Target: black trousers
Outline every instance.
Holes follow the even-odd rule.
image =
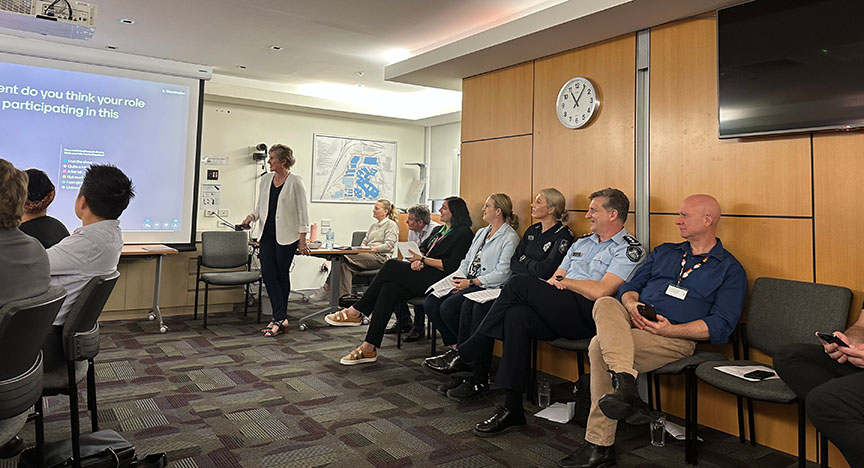
[[[853,468],[864,467],[864,370],[849,363],[839,364],[828,356],[821,345],[797,344],[784,346],[774,356],[774,366],[782,380],[804,401],[808,416],[816,428],[829,440],[836,445]]]
[[[385,263],[361,298],[354,304],[354,308],[370,317],[370,323],[365,340],[376,347],[380,347],[387,324],[397,304],[418,296],[423,295],[428,287],[445,276],[444,272],[430,267],[426,267],[419,271],[412,270],[408,262],[392,259]]]
[[[490,301],[482,304],[468,300],[462,303],[457,347],[461,347],[479,327],[481,323],[493,306],[494,301]],[[474,378],[481,381],[487,381],[489,374],[494,345],[494,340],[485,340],[486,348],[479,351],[476,358],[472,363]]]
[[[463,290],[452,293],[440,298],[430,294],[426,299],[423,307],[424,311],[441,335],[444,346],[451,346],[457,344],[457,340],[460,327],[460,319],[463,303],[472,303],[472,301],[465,299],[463,295],[483,289],[474,285]]]
[[[262,277],[267,290],[271,305],[273,322],[284,321],[288,315],[286,309],[290,291],[290,268],[297,249],[298,241],[287,245],[281,245],[273,238],[262,237],[259,246],[259,255]]]
[[[531,339],[548,341],[559,338],[578,339],[587,338],[597,334],[592,315],[593,302],[570,290],[560,290],[538,278],[526,274],[514,276],[505,284],[499,297],[480,324],[476,332],[458,348],[461,356],[470,362],[476,360],[484,350],[488,349],[495,338],[503,341],[503,349],[496,380],[498,386],[508,390],[524,392],[530,371]]]

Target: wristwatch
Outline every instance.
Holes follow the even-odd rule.
[[[425,261],[427,257],[425,256],[421,256],[421,263],[425,265]]]

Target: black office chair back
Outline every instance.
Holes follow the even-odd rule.
[[[354,231],[352,235],[351,246],[354,247],[358,247],[362,245],[362,241],[363,241],[367,233],[366,231]]]
[[[41,346],[64,300],[66,293],[62,287],[54,286],[42,295],[4,305],[0,310],[0,372],[0,420],[10,418],[27,411],[42,394],[42,361]]]
[[[818,344],[819,340],[813,335],[817,331],[828,332],[845,329],[852,298],[852,293],[848,288],[830,285],[762,277],[755,281],[748,310],[747,321],[744,327],[746,338],[746,346],[758,349],[772,356],[781,346],[793,343],[809,343]],[[750,358],[745,353],[745,359]]]
[[[201,264],[206,267],[215,268],[233,268],[246,265],[249,257],[248,236],[246,232],[240,231],[211,231],[202,233],[202,249]]]
[[[81,291],[67,317],[63,327],[63,348],[67,360],[83,360],[93,358],[99,353],[98,319],[119,277],[119,272],[115,271],[107,275],[93,277]]]

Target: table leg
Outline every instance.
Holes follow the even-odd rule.
[[[165,255],[156,255],[155,277],[154,290],[153,307],[149,314],[148,319],[152,321],[158,318],[159,324],[159,329],[160,333],[167,333],[167,326],[165,326],[158,303],[159,299],[161,283],[161,278],[162,260]]]

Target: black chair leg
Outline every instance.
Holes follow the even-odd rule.
[[[752,446],[756,446],[755,426],[755,422],[753,406],[753,400],[749,398],[747,400],[748,417],[749,431],[750,442]]]
[[[193,312],[193,320],[197,320],[198,316],[199,291],[200,283],[200,257],[198,263],[196,270],[196,281],[195,296]]]
[[[402,325],[399,311],[397,309],[397,314],[396,312],[395,317],[397,332],[397,349],[401,349],[402,333]]]
[[[828,449],[828,439],[822,434],[817,432],[817,436],[819,437],[819,447],[820,455],[819,453],[820,465],[823,468],[829,468]]]
[[[263,301],[262,292],[262,281],[263,280],[259,279],[258,284],[258,304],[257,319],[257,323],[260,324],[261,323],[262,311],[262,305]]]
[[[207,329],[207,315],[208,311],[209,293],[209,283],[205,283],[205,293],[204,297],[205,301],[204,303],[203,322],[203,328]]]
[[[695,373],[695,368],[686,368],[685,372],[685,463],[692,465],[696,465],[698,461],[698,382]]]
[[[806,468],[806,411],[804,401],[799,401],[798,406],[798,466],[801,468]]]
[[[651,374],[652,378],[649,379],[648,384],[651,385],[653,379],[654,388],[654,392],[656,404],[656,409],[658,412],[662,412],[661,402],[660,381],[660,376]]]
[[[76,383],[75,366],[75,361],[67,361],[67,371],[68,385],[67,390],[69,393],[69,406],[72,444],[73,460],[73,466],[76,468],[81,468],[80,459],[80,428],[78,406],[78,391]]]
[[[738,423],[739,429],[739,442],[743,444],[746,441],[744,431],[743,402],[743,398],[740,396],[736,396],[737,410]]]
[[[654,395],[652,383],[653,381],[653,373],[647,373],[647,404],[649,408],[654,409]]]
[[[91,424],[92,432],[96,432],[99,430],[98,425],[98,419],[95,376],[95,365],[92,358],[88,360],[87,381],[87,401],[91,419]]]
[[[584,363],[584,353],[580,351],[578,352],[577,353],[577,367],[578,377],[580,377],[585,374]]]
[[[537,373],[538,375],[537,363],[538,345],[537,340],[531,340],[530,357],[531,361],[529,382],[526,391],[528,401],[534,404],[537,404]]]
[[[434,325],[430,321],[429,325],[431,337],[430,341],[431,341],[430,348],[431,346],[430,353],[431,356],[437,356],[437,331]]]
[[[37,456],[39,460],[39,466],[44,466],[44,411],[42,398],[40,397],[35,404],[36,417],[35,422],[35,428],[36,446]]]
[[[244,299],[244,317],[248,315],[248,311],[249,293],[249,284],[247,283],[244,287],[245,292]]]

